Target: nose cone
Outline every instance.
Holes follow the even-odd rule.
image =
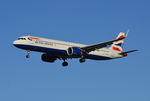
[[[13,43],[14,46],[18,48],[20,47],[18,47],[20,43],[19,44],[18,40],[15,40]]]
[[[13,43],[13,44],[15,47],[17,43],[16,39]]]

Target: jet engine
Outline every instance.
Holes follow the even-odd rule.
[[[77,47],[70,47],[70,49],[69,47],[67,51],[68,55],[73,56],[82,56],[82,52],[83,53],[81,49]]]
[[[56,57],[52,55],[48,54],[42,54],[41,59],[43,60],[41,61],[47,62],[51,62],[51,63],[55,61],[56,59]]]

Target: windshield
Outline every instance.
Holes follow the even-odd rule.
[[[26,40],[26,38],[18,38],[18,40]]]

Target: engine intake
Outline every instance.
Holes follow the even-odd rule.
[[[48,54],[42,54],[41,59],[43,60],[41,61],[48,62],[54,62],[56,59],[56,57],[52,55]]]
[[[68,55],[73,56],[81,56],[83,52],[82,51],[80,48],[76,47],[70,47],[70,49],[69,47],[67,51]]]

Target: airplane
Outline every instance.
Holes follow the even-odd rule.
[[[31,36],[22,36],[13,42],[13,45],[16,47],[27,51],[27,53],[26,58],[30,58],[30,51],[40,52],[44,53],[41,55],[41,59],[42,61],[52,63],[59,59],[59,60],[63,60],[62,66],[68,66],[68,62],[66,62],[67,59],[78,58],[79,58],[79,62],[82,63],[86,61],[86,59],[97,60],[108,60],[113,59],[120,58],[128,56],[128,53],[134,52],[139,50],[132,50],[124,52],[122,47],[124,40],[127,36],[128,33],[120,32],[116,39],[109,41],[91,45],[87,45],[74,43],[70,42],[56,40],[44,38],[37,37]]]

